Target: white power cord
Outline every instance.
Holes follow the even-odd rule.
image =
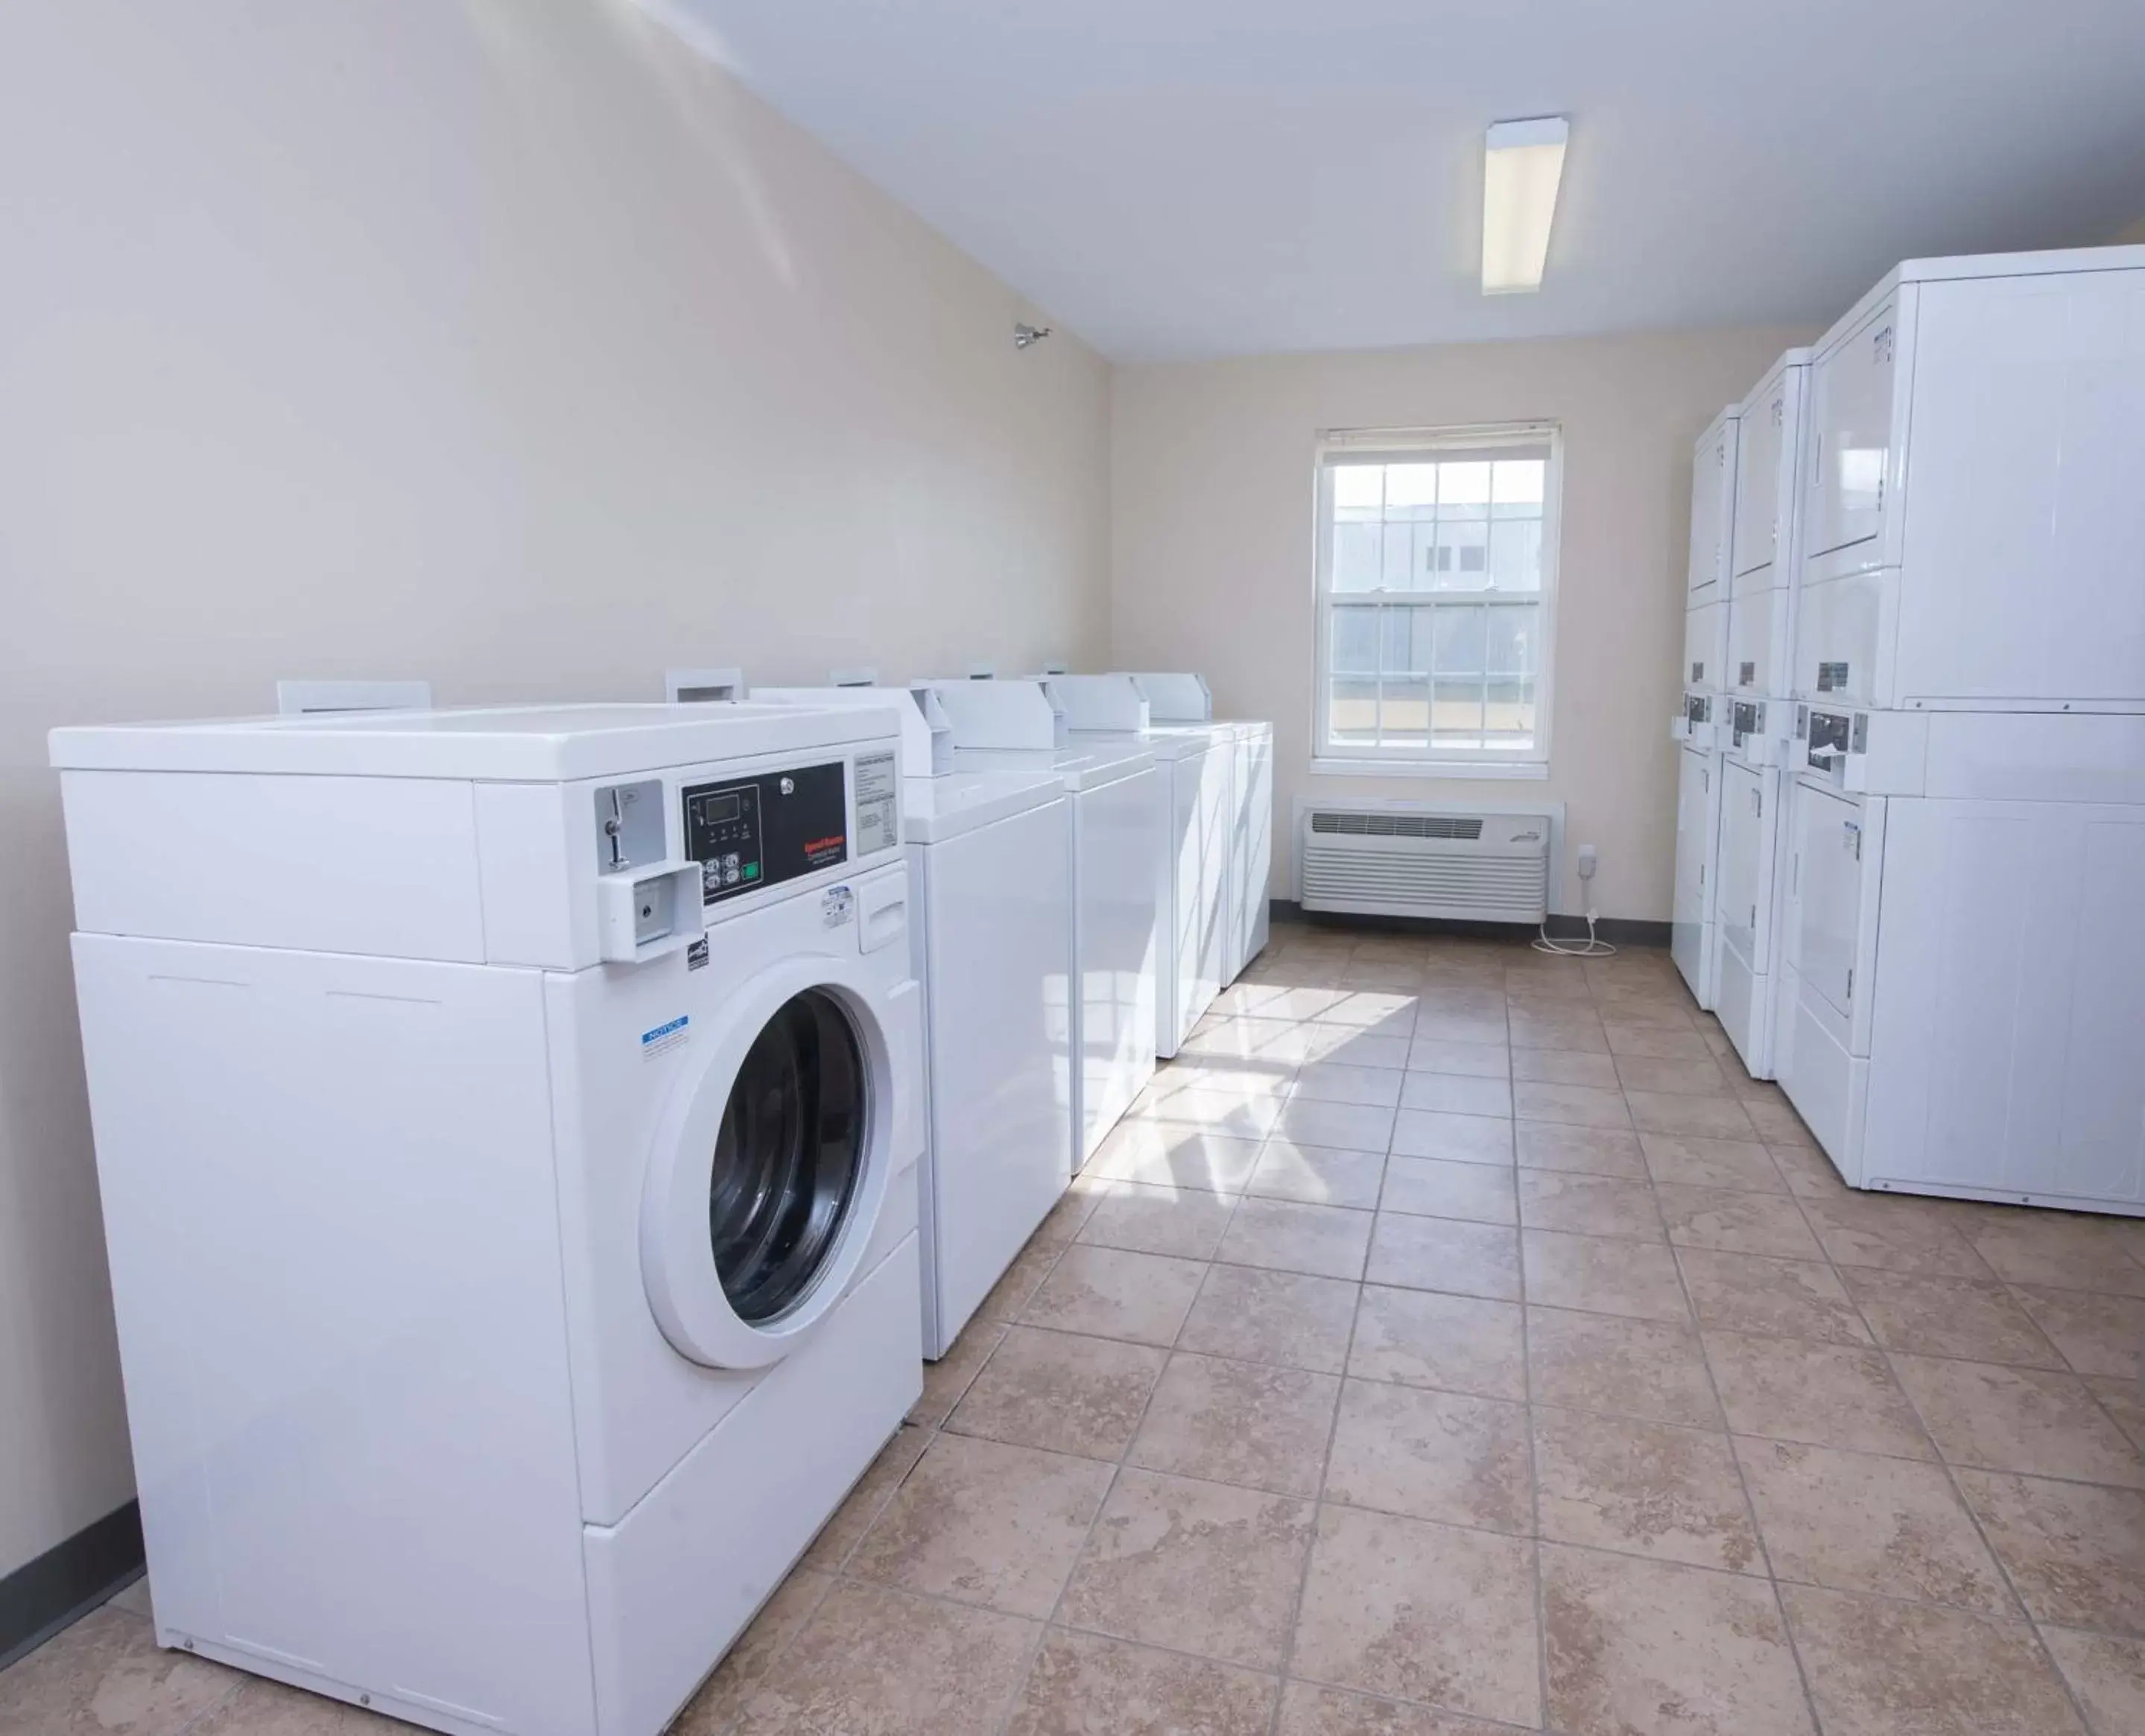
[[[1595,931],[1599,914],[1590,901],[1586,914],[1588,936],[1584,942],[1560,942],[1549,936],[1545,918],[1532,946],[1537,951],[1560,957],[1600,958],[1615,955],[1617,948],[1598,938]],[[1577,858],[1577,870],[1583,885],[1590,884],[1599,863],[1595,846],[1589,844],[1580,846]]]
[[[1549,936],[1545,921],[1540,932],[1532,943],[1534,950],[1561,957],[1594,958],[1613,956],[1618,950],[1613,944],[1600,940],[1595,934],[1596,915],[1590,910],[1587,916],[1589,934],[1585,941],[1560,942]]]

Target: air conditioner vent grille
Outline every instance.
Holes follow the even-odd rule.
[[[1481,836],[1483,822],[1480,818],[1436,814],[1324,812],[1317,810],[1310,816],[1313,833],[1341,835],[1434,838],[1476,842]]]
[[[1533,924],[1543,921],[1548,898],[1548,816],[1441,813],[1424,807],[1367,806],[1356,809],[1306,808],[1300,816],[1299,886],[1306,909]]]

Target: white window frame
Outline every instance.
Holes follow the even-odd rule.
[[[1555,649],[1555,603],[1560,559],[1562,445],[1560,426],[1554,422],[1534,421],[1425,429],[1338,430],[1321,432],[1315,453],[1315,659],[1311,738],[1313,774],[1401,776],[1461,778],[1544,779],[1549,773]],[[1331,641],[1335,599],[1331,586],[1334,455],[1363,463],[1401,462],[1428,457],[1451,458],[1546,445],[1548,451],[1544,484],[1540,588],[1539,592],[1540,652],[1535,679],[1536,726],[1533,745],[1526,749],[1456,749],[1449,745],[1366,749],[1356,743],[1334,743],[1328,734],[1331,714]],[[1514,596],[1486,586],[1478,590],[1441,590],[1431,594],[1440,602]],[[1388,594],[1375,591],[1346,593],[1346,601],[1377,601]]]

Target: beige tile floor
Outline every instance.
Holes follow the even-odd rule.
[[[1774,1087],[1751,1082],[1657,953],[1583,964],[1512,947],[1287,928],[1167,1069],[998,1286],[902,1430],[679,1724],[689,1736],[1476,1736],[1542,1728],[1575,1736],[2135,1736],[2145,1732],[2145,1224],[1849,1192]],[[137,1601],[83,1622],[0,1679],[0,1729],[156,1736],[357,1736],[371,1717],[153,1649]]]

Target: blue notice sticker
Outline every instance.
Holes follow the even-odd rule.
[[[684,1043],[689,1022],[689,1016],[681,1015],[673,1020],[643,1032],[640,1039],[640,1052],[644,1059],[652,1058]]]

